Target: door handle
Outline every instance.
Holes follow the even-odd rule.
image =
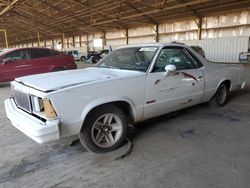
[[[198,79],[202,79],[203,77],[204,76],[200,75],[199,74]]]

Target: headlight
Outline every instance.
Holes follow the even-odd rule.
[[[45,99],[44,98],[43,103],[45,115],[47,118],[56,118],[57,116],[57,115],[50,101],[51,100]]]
[[[43,102],[42,98],[34,96],[31,96],[32,105],[33,109],[33,112],[36,113],[43,112],[44,110]]]

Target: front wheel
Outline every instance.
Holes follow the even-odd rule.
[[[120,147],[124,141],[127,133],[128,127],[128,122],[126,117],[122,110],[115,106],[111,105],[107,105],[91,112],[88,116],[79,135],[81,143],[87,150],[98,153],[102,153],[112,151]]]

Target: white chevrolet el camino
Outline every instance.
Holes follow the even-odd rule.
[[[13,125],[38,143],[43,143],[74,135],[78,135],[83,146],[94,152],[104,152],[111,151],[117,148],[124,142],[128,129],[128,125],[194,105],[212,100],[220,106],[226,104],[229,91],[244,88],[245,84],[242,64],[220,64],[210,62],[190,47],[180,44],[155,44],[131,45],[117,49],[100,61],[97,66],[80,70],[74,70],[34,75],[18,78],[11,83],[12,96],[4,102],[7,115]]]

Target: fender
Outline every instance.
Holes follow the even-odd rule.
[[[211,98],[215,95],[220,85],[225,81],[230,81],[230,86],[229,91],[231,91],[232,83],[231,84],[231,80],[229,77],[228,79],[224,78],[222,79],[221,79],[218,83],[216,88]]]
[[[136,110],[136,107],[134,103],[129,98],[124,96],[120,97],[116,96],[107,96],[109,97],[101,98],[97,100],[92,101],[85,106],[83,111],[81,115],[81,119],[83,123],[84,122],[86,118],[86,117],[90,111],[96,107],[97,107],[104,104],[116,102],[125,102],[129,104],[132,111],[132,115],[134,119],[135,120],[140,119],[143,113],[143,107],[142,110]],[[79,131],[80,133],[80,130]]]

